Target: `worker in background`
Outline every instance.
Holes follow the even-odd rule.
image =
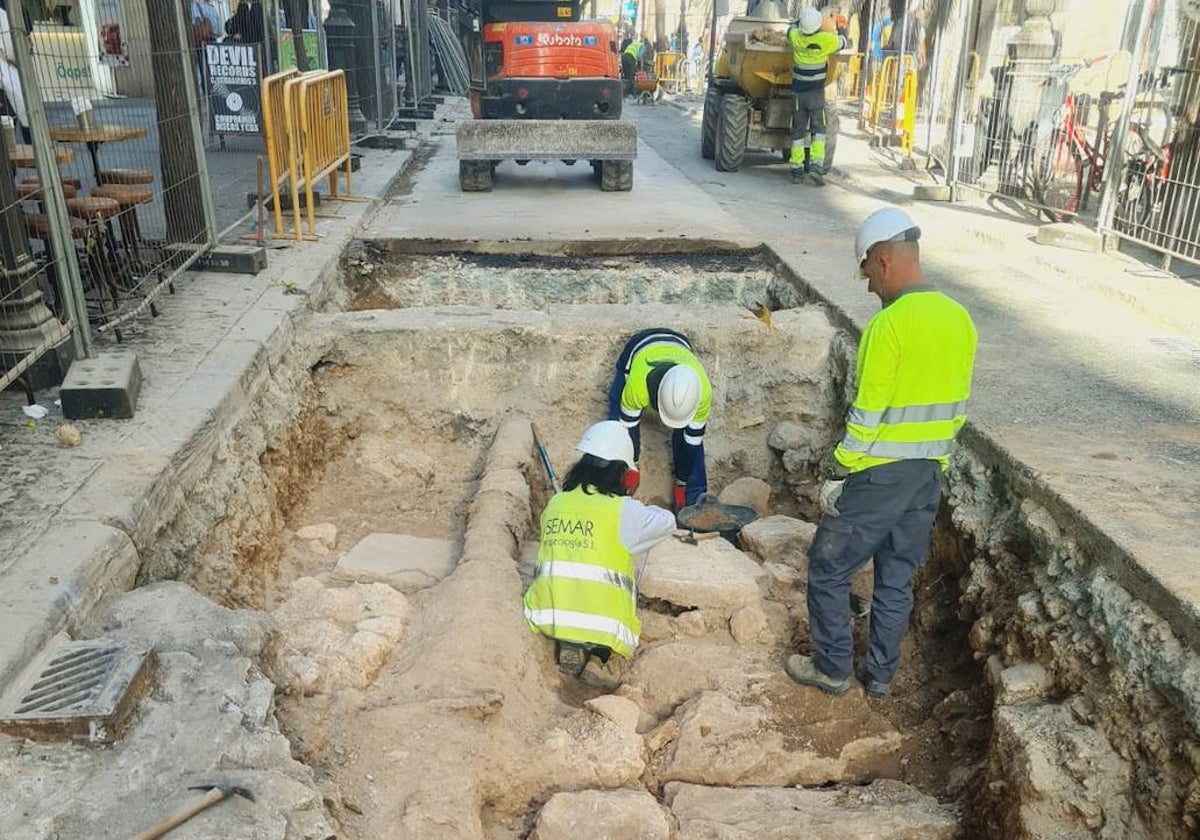
[[[621,52],[621,61],[622,75],[624,82],[624,91],[626,96],[632,95],[634,91],[634,81],[638,66],[645,49],[645,42],[640,34],[635,34]]]
[[[554,640],[557,668],[571,676],[581,676],[591,655],[606,664],[612,653],[631,658],[639,641],[640,623],[637,617],[637,577],[634,560],[675,531],[675,517],[668,511],[630,498],[638,485],[632,438],[622,423],[604,420],[588,428],[576,448],[583,455],[567,474],[562,489],[550,499],[541,517],[539,549],[532,582],[524,596],[524,613],[532,629]]]
[[[823,175],[826,137],[825,108],[825,88],[830,56],[848,46],[849,42],[844,30],[836,32],[835,15],[826,16],[811,6],[801,12],[800,18],[789,27],[787,35],[793,54],[792,90],[796,95],[796,112],[793,119],[792,140],[789,163],[793,183],[799,183],[806,175],[813,184],[820,186],[825,184]]]
[[[663,424],[672,430],[672,452],[675,483],[671,500],[675,510],[694,503],[707,488],[703,438],[711,404],[711,386],[703,367],[692,351],[689,340],[681,334],[665,328],[654,328],[639,332],[628,340],[616,362],[616,373],[609,392],[609,420],[618,420],[628,428],[633,441],[635,466],[640,456],[640,423],[644,410],[654,410]]]
[[[965,421],[977,342],[976,330],[965,308],[924,283],[919,256],[920,229],[902,210],[889,206],[870,215],[859,228],[854,246],[861,271],[884,307],[870,319],[860,339],[856,364],[857,392],[846,419],[845,431],[828,464],[829,478],[819,490],[823,516],[808,552],[807,604],[814,656],[791,655],[785,669],[796,682],[836,695],[849,690],[852,670],[871,697],[886,697],[900,658],[901,643],[913,604],[912,576],[924,564],[939,503],[941,473],[947,469],[952,443]],[[864,661],[854,670],[848,595],[851,577],[874,557],[874,588],[870,614],[869,647]]]

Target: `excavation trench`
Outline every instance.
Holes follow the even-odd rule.
[[[867,784],[868,799],[904,813],[894,836],[952,836],[987,744],[989,701],[956,614],[962,556],[941,550],[921,578],[919,605],[894,699],[868,703],[859,689],[837,700],[798,689],[782,671],[782,661],[806,639],[803,546],[811,536],[813,474],[843,415],[848,341],[768,252],[757,250],[695,254],[403,254],[373,243],[350,250],[343,285],[316,324],[322,346],[298,418],[260,462],[262,478],[247,485],[246,517],[231,518],[208,537],[189,578],[211,598],[273,613],[280,635],[267,671],[278,685],[277,713],[296,757],[313,768],[331,815],[347,837],[527,837],[555,792],[641,790],[646,798],[610,809],[651,805],[684,836],[701,837],[722,789]],[[714,411],[705,445],[712,489],[751,477],[770,490],[765,523],[738,548],[719,540],[691,547],[673,542],[652,554],[642,579],[643,643],[635,660],[599,670],[581,684],[553,668],[549,643],[526,628],[518,604],[536,549],[536,521],[550,489],[533,454],[528,419],[536,420],[560,474],[573,462],[572,446],[585,426],[603,416],[612,363],[629,333],[666,324],[692,337],[714,382]],[[670,484],[667,434],[650,423],[644,434],[642,499],[665,504]],[[845,819],[876,819],[873,809],[850,804]],[[830,789],[810,807],[836,809]],[[552,837],[553,807],[536,836]]]
[[[1050,504],[1018,464],[1006,463],[971,433],[954,459],[929,561],[916,580],[916,605],[892,697],[869,701],[858,687],[839,699],[798,688],[783,673],[784,658],[807,644],[805,548],[814,530],[816,467],[842,428],[854,337],[769,250],[659,242],[633,254],[628,244],[370,242],[348,248],[338,289],[305,321],[202,486],[185,490],[191,505],[144,556],[144,581],[181,577],[214,601],[274,629],[257,646],[234,642],[275,685],[274,716],[297,763],[283,769],[318,795],[270,800],[287,829],[278,837],[413,838],[782,838],[818,826],[830,837],[923,838],[1188,837],[1200,808],[1195,694],[1186,682],[1196,663],[1152,612],[1107,579],[1086,528]],[[652,553],[639,578],[644,637],[635,658],[572,680],[553,668],[550,644],[527,628],[519,607],[549,486],[533,451],[530,419],[535,421],[561,475],[582,429],[604,415],[613,362],[628,334],[664,324],[690,336],[714,383],[714,407],[705,442],[711,489],[735,487],[766,514],[733,545],[718,539],[690,547],[671,539]],[[665,503],[670,485],[667,434],[652,423],[644,431],[641,498]],[[261,769],[266,753],[228,747],[213,765]],[[1154,649],[1138,645],[1130,625],[1161,641]],[[857,621],[856,650],[865,647],[866,622]],[[269,705],[253,718],[269,728]],[[206,642],[204,657],[228,655]]]

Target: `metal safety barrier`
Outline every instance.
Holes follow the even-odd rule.
[[[870,99],[864,102],[866,120],[872,129],[878,129],[885,113],[894,108],[901,64],[898,56],[892,55],[884,58],[879,68],[873,73],[870,88]],[[915,71],[913,55],[903,55],[905,73]]]
[[[861,94],[861,86],[864,57],[863,53],[857,53],[849,57],[841,88],[845,96],[851,99],[857,99]]]
[[[327,175],[331,197],[346,200],[358,200],[352,193],[352,178],[350,152],[350,135],[346,77],[342,70],[308,73],[284,82],[284,122],[289,128],[289,147],[292,158],[289,179],[295,228],[293,237],[299,242],[302,238],[300,199],[300,187],[303,183],[308,235],[315,236],[314,183]],[[346,180],[346,193],[339,194],[338,171],[343,168]]]
[[[914,140],[918,95],[918,83],[916,70],[910,69],[905,73],[902,89],[902,100],[900,105],[896,110],[896,131],[900,139],[901,152],[906,157],[912,157]]]
[[[289,145],[292,132],[285,120],[284,100],[286,83],[301,76],[296,67],[265,77],[262,86],[264,142],[267,152],[271,185],[272,203],[276,237],[284,234],[284,217],[280,189],[283,179],[289,178],[293,170],[293,157]]]

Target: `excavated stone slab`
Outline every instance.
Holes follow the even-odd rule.
[[[339,559],[333,573],[334,579],[362,583],[385,583],[407,594],[432,586],[452,571],[456,562],[456,552],[452,541],[424,538],[400,534],[374,533],[365,537]]]
[[[721,490],[718,498],[720,502],[726,504],[747,506],[753,508],[760,518],[768,516],[770,512],[770,506],[771,486],[766,482],[757,478],[746,476],[734,481]]]
[[[571,159],[598,160],[634,160],[637,155],[636,123],[619,120],[466,120],[456,126],[457,152],[460,160],[548,160]]]
[[[902,736],[883,717],[871,711],[859,691],[832,699],[813,690],[791,687],[763,693],[756,703],[743,702],[718,692],[707,691],[682,706],[676,715],[681,731],[662,775],[663,780],[727,786],[768,786],[817,785],[832,781],[850,781],[866,776],[894,776]]]
[[[751,523],[741,530],[739,538],[744,546],[764,563],[785,563],[801,571],[807,571],[807,551],[816,532],[817,525],[802,520],[782,515],[775,515]]]
[[[821,790],[778,788],[730,788],[671,783],[666,786],[665,799],[679,823],[679,840],[792,840],[799,837],[819,837],[823,840],[950,840],[955,837],[956,821],[952,813],[933,799],[899,781],[883,779],[866,786]]]
[[[665,811],[649,792],[644,791],[622,790],[604,791],[591,790],[555,793],[541,810],[531,840],[608,840],[615,837],[624,840],[669,840],[672,836],[670,824]]]
[[[641,594],[648,598],[662,600],[679,607],[723,610],[730,613],[743,606],[760,601],[758,580],[764,573],[755,562],[725,540],[720,538],[706,540],[692,546],[675,539],[667,539],[651,550],[641,578]]]
[[[1004,669],[999,672],[995,692],[996,705],[1010,705],[1038,700],[1047,696],[1053,688],[1054,684],[1052,676],[1043,666],[1035,663],[1021,663]]]

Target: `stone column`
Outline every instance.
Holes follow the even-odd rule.
[[[1009,67],[1003,96],[1012,131],[1016,134],[1012,145],[1016,154],[1010,154],[1007,163],[1001,170],[1001,188],[1020,193],[1023,189],[1023,174],[1026,163],[1030,156],[1036,153],[1032,145],[1035,141],[1032,130],[1038,116],[1049,72],[1055,52],[1055,39],[1049,15],[1055,11],[1055,0],[1025,0],[1024,7],[1026,18],[1019,33],[1007,44]]]
[[[0,371],[9,370],[38,348],[47,348],[24,376],[35,390],[60,384],[73,357],[69,331],[46,307],[37,279],[41,271],[31,257],[15,194],[14,183],[9,170],[0,174],[0,257],[3,263],[0,273]],[[0,131],[0,160],[7,162],[9,158],[8,141]]]

